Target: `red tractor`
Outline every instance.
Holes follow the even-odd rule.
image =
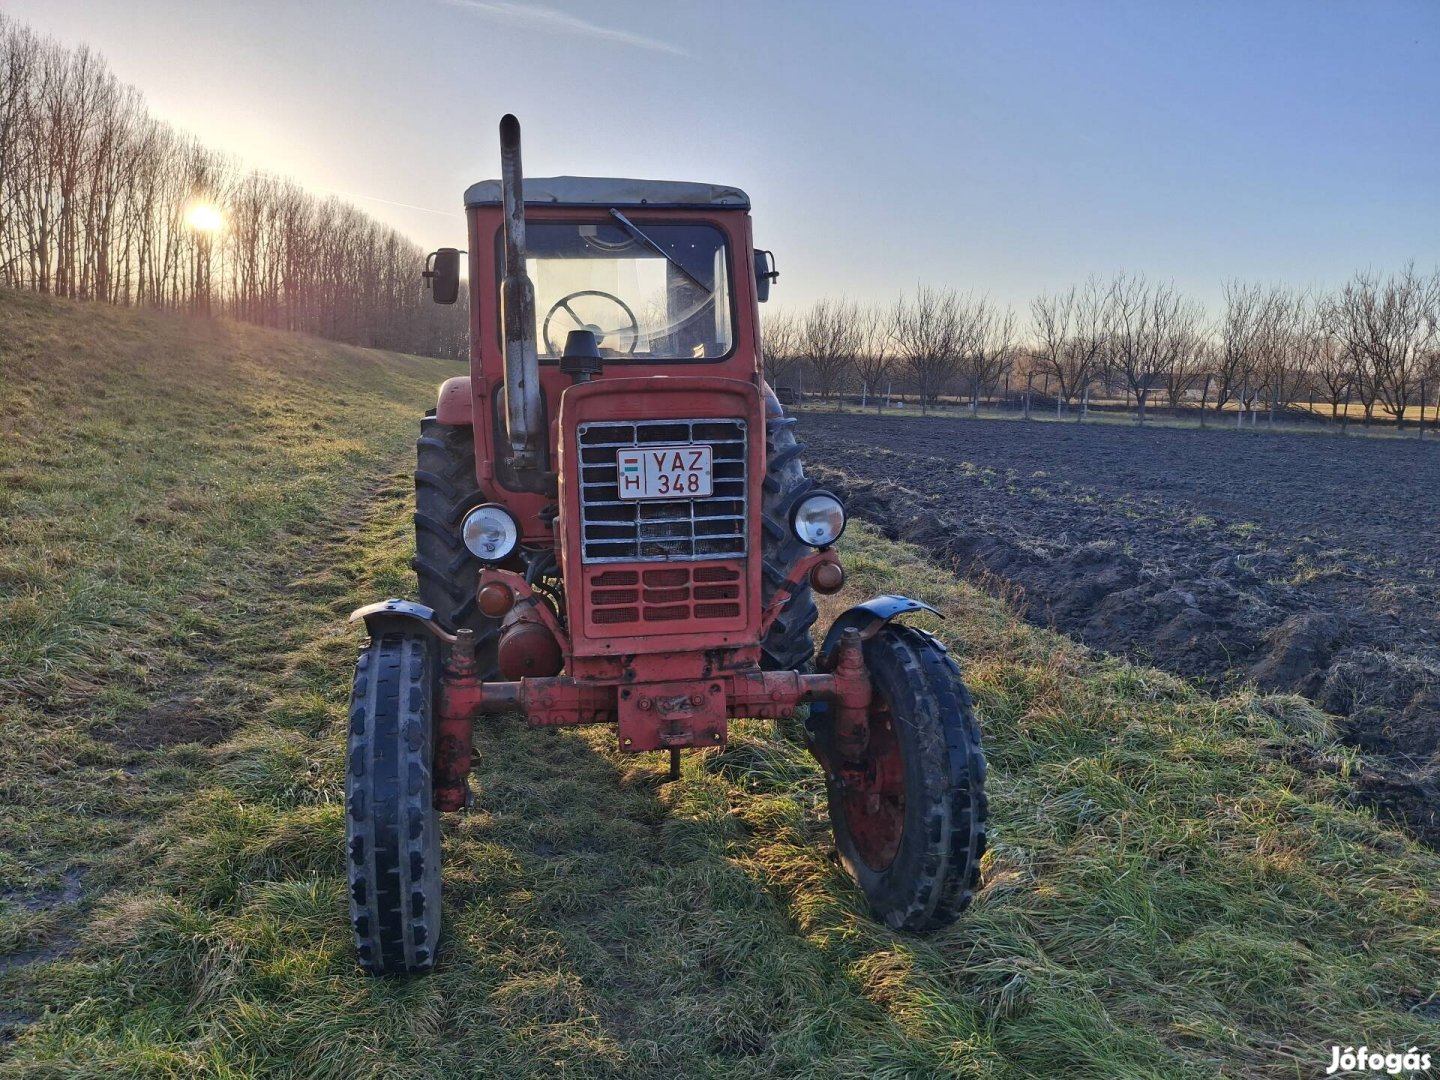
[[[433,965],[440,926],[440,814],[468,806],[473,721],[483,714],[520,713],[533,725],[615,724],[622,752],[669,750],[672,777],[682,749],[725,746],[729,717],[788,718],[805,706],[808,746],[824,770],[837,852],[877,916],[897,930],[926,931],[952,922],[970,901],[985,844],[985,766],[978,727],[956,665],[936,638],[891,620],[927,604],[885,595],[843,612],[814,650],[815,594],[837,592],[845,579],[834,546],[846,523],[841,502],[806,479],[792,425],[762,375],[759,310],[776,275],[770,253],[753,249],[748,196],[734,188],[694,183],[563,177],[522,182],[519,123],[510,115],[500,122],[502,177],[467,189],[471,374],[446,380],[417,440],[415,567],[421,603],[393,599],[357,610],[370,635],[357,663],[349,718],[346,819],[352,920],[361,966],[374,974],[422,971]],[[430,256],[425,275],[437,302],[457,300],[460,251],[444,248]]]

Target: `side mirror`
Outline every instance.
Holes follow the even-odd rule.
[[[426,286],[432,293],[432,300],[438,304],[454,304],[458,300],[460,257],[461,252],[457,249],[447,247],[439,249],[428,256],[422,276]]]
[[[763,303],[768,300],[771,284],[778,279],[779,274],[775,267],[773,252],[766,250],[755,250],[754,256],[757,302]]]

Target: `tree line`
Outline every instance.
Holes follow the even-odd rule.
[[[423,249],[340,199],[317,197],[290,181],[253,172],[150,116],[139,92],[117,81],[100,56],[86,47],[64,47],[0,13],[0,286],[121,305],[138,305],[211,313],[359,345],[456,358],[467,356],[466,305],[433,306],[419,288]]]
[[[1275,414],[1300,403],[1323,402],[1335,419],[1358,406],[1366,425],[1380,415],[1402,426],[1408,411],[1440,400],[1440,270],[1425,276],[1412,265],[1390,274],[1358,272],[1338,291],[1324,292],[1238,281],[1225,282],[1220,310],[1213,313],[1169,284],[1126,273],[1033,298],[1023,327],[1014,310],[972,293],[924,286],[888,304],[866,306],[846,299],[823,298],[803,311],[775,311],[764,323],[765,367],[772,386],[804,382],[804,392],[827,399],[852,392],[879,409],[896,389],[913,394],[925,410],[945,396],[960,396],[974,407],[1012,387],[1070,410],[1093,394],[1133,401],[1141,423],[1150,402],[1215,411],[1238,408],[1253,416]]]

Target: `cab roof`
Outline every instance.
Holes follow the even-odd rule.
[[[750,201],[746,192],[734,187],[693,182],[589,177],[561,176],[557,177],[526,177],[523,182],[526,205],[633,207],[648,206],[749,209]],[[501,183],[497,180],[486,180],[470,185],[465,194],[466,207],[498,205],[502,202]]]

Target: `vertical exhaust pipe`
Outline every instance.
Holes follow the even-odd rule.
[[[501,311],[505,345],[506,432],[510,446],[510,464],[526,490],[543,492],[548,488],[542,473],[544,458],[540,440],[545,436],[535,329],[536,318],[534,289],[525,267],[525,221],[519,121],[510,113],[500,120],[501,180],[504,215],[505,271],[501,286]]]

